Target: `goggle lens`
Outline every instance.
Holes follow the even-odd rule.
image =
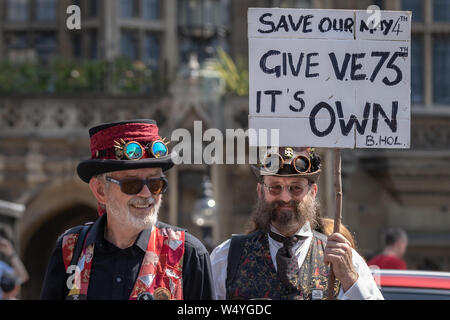
[[[160,158],[158,157],[166,156],[168,152],[167,146],[162,142],[161,141],[157,141],[153,143],[151,147],[151,151],[155,158]]]
[[[301,156],[297,156],[291,163],[296,171],[300,173],[307,173],[310,168],[310,162],[308,158],[300,155]]]
[[[270,154],[265,157],[264,162],[263,164],[265,169],[271,172],[272,172],[276,173],[282,165],[283,163],[283,158],[278,154]]]

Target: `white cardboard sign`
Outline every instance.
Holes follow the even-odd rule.
[[[373,19],[364,11],[340,10],[268,9],[252,9],[248,11],[249,25],[249,71],[250,75],[249,108],[249,129],[279,129],[280,146],[300,146],[346,148],[410,148],[410,12],[381,11],[378,25],[374,27]],[[258,146],[258,141],[250,138],[250,146]]]

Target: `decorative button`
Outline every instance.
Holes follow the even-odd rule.
[[[116,282],[119,283],[123,280],[122,279],[121,277],[116,277]]]
[[[154,300],[153,296],[148,292],[144,292],[140,293],[137,297],[137,300],[145,300],[149,301],[150,300]]]

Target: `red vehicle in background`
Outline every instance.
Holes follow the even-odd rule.
[[[386,300],[450,300],[450,272],[410,270],[398,270],[374,269],[371,267],[372,273],[377,284]]]

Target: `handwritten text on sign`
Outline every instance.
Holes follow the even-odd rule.
[[[249,127],[256,129],[279,129],[280,145],[353,148],[410,148],[410,14],[406,12],[392,12],[382,11],[380,24],[375,29],[366,11],[281,9],[249,9],[249,70],[250,74],[249,111]],[[257,145],[256,141],[249,140],[251,145]]]

